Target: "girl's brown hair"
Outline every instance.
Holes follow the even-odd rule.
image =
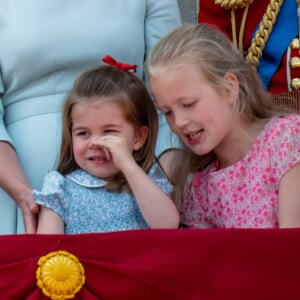
[[[105,101],[111,101],[118,104],[121,108],[125,117],[134,127],[138,128],[144,126],[148,127],[148,136],[144,144],[141,148],[133,153],[133,157],[141,168],[147,173],[152,164],[154,159],[154,152],[158,129],[158,119],[156,110],[150,95],[144,83],[136,76],[130,72],[121,70],[115,66],[108,66],[104,65],[89,70],[80,75],[75,82],[71,91],[65,100],[62,112],[62,134],[61,149],[57,169],[61,174],[65,175],[80,168],[74,159],[72,141],[72,110],[74,106],[79,103],[93,101],[101,101],[101,97],[105,97]],[[105,178],[108,182],[107,189],[111,191],[125,191],[130,192],[130,188],[123,174],[120,172],[110,178]]]

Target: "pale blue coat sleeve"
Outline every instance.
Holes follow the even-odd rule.
[[[2,77],[0,72],[0,118],[0,141],[6,141],[12,144],[12,142],[6,130],[6,128],[4,124],[4,110],[2,102],[2,96],[4,92],[4,87]]]
[[[179,8],[176,0],[147,0],[147,9],[145,23],[145,40],[146,46],[145,53],[146,57],[157,42],[164,36],[171,31],[178,27],[182,24],[181,19]]]
[[[178,27],[182,25],[181,17],[179,8],[178,4],[176,0],[148,0],[147,3],[147,9],[145,23],[145,59],[149,54],[151,50],[160,39],[173,30]],[[179,144],[178,139],[174,133],[172,133],[170,127],[169,127],[163,114],[158,110],[159,122],[159,129],[155,151],[155,155],[159,156],[165,151],[171,148],[178,148]],[[149,89],[149,86],[146,77],[144,73],[144,80]]]

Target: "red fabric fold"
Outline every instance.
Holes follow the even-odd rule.
[[[9,235],[0,237],[0,290],[2,299],[27,300],[48,299],[36,285],[35,274],[39,258],[53,251],[64,250],[70,252],[78,258],[85,269],[86,283],[74,299],[93,300],[97,299],[124,300],[141,299],[145,300],[160,299],[192,300],[211,299],[273,299],[300,299],[299,281],[300,265],[300,229],[233,229],[219,230],[180,229],[176,230],[145,230],[79,235]]]

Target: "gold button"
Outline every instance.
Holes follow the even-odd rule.
[[[291,82],[291,88],[294,90],[296,90],[300,88],[300,78],[294,78]]]
[[[300,58],[296,56],[291,58],[289,63],[291,68],[296,69],[294,68],[299,68],[300,66]]]
[[[295,38],[291,41],[290,46],[292,49],[299,49],[299,44],[300,46],[299,39],[300,38]]]

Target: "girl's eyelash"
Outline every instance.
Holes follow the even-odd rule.
[[[85,131],[81,131],[79,132],[75,135],[82,136],[80,135],[85,135],[89,132]]]
[[[103,132],[105,133],[114,133],[118,131],[114,129],[113,129],[108,129]]]
[[[195,104],[197,102],[195,101],[197,100],[193,101],[189,103],[185,103],[184,102],[183,107],[189,107]]]

